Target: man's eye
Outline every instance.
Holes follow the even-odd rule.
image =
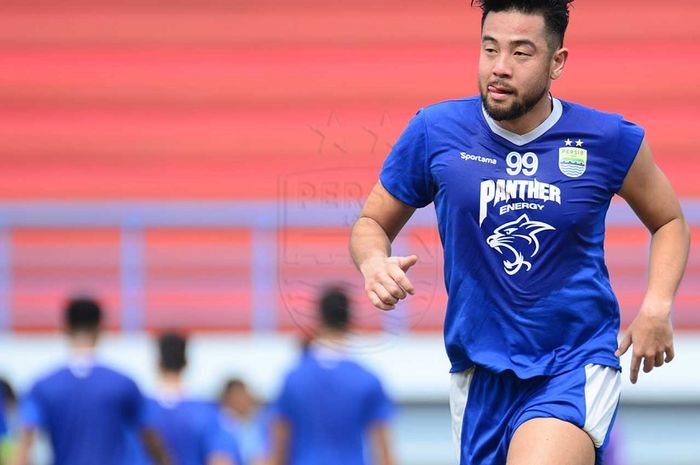
[[[485,52],[489,54],[492,54],[496,53],[496,50],[492,48],[488,48],[484,50],[486,51]]]
[[[531,56],[531,55],[521,51],[516,51],[515,54],[517,56],[522,56],[527,57]]]

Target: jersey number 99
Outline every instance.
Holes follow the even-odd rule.
[[[506,171],[510,176],[515,176],[522,173],[527,176],[533,176],[538,171],[538,158],[534,152],[528,152],[523,155],[517,152],[511,152],[507,155],[506,162],[508,166]]]

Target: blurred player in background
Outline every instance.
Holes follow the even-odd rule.
[[[642,128],[621,118],[557,99],[550,94],[551,81],[562,76],[569,52],[563,45],[571,0],[485,0],[476,2],[483,10],[478,82],[481,96],[443,102],[420,109],[388,154],[377,183],[352,231],[351,251],[372,304],[383,310],[392,310],[399,300],[416,291],[405,273],[417,260],[416,256],[391,256],[391,243],[415,210],[434,202],[444,251],[448,301],[444,335],[452,373],[451,404],[454,434],[461,465],[590,465],[600,462],[618,404],[620,388],[620,356],[633,346],[630,377],[636,383],[641,363],[646,373],[674,358],[670,312],[688,257],[689,229],[671,185],[655,163]],[[606,212],[615,193],[625,199],[652,234],[648,288],[640,311],[618,348],[619,307],[610,284],[603,253]]]
[[[102,365],[95,360],[95,349],[99,337],[102,318],[102,310],[97,302],[88,298],[70,300],[65,311],[65,321],[70,347],[70,358],[66,366],[54,371],[38,380],[21,403],[21,430],[13,465],[27,465],[37,430],[42,429],[48,434],[52,448],[54,465],[129,465],[127,439],[129,435],[137,431],[155,464],[170,464],[155,434],[143,425],[144,400],[134,381],[124,375]]]
[[[261,408],[258,401],[253,395],[243,380],[239,379],[230,379],[225,384],[221,397],[221,406],[224,425],[226,431],[233,435],[240,449],[242,460],[246,465],[267,465],[270,453],[271,414],[267,408]]]
[[[0,465],[7,464],[11,456],[13,445],[13,430],[12,426],[11,413],[14,409],[16,399],[14,391],[9,383],[4,379],[0,377]]]
[[[17,399],[15,391],[6,379],[0,377],[0,431],[4,430],[4,433],[0,434],[0,464],[5,464],[9,463],[13,453],[16,439],[15,435],[17,424]]]
[[[273,430],[273,465],[393,465],[390,441],[389,420],[393,407],[378,378],[354,361],[344,350],[350,325],[350,311],[348,298],[342,290],[330,290],[321,296],[319,308],[320,323],[317,337],[303,354],[300,361],[285,378],[281,393],[275,405],[277,417]]]
[[[234,439],[224,433],[216,403],[192,399],[185,394],[182,378],[183,372],[187,365],[186,353],[187,341],[182,335],[174,333],[165,333],[158,338],[159,358],[160,386],[155,398],[149,400],[146,412],[146,423],[158,432],[161,437],[174,465],[242,465]]]

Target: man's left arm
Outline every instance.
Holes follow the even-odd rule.
[[[618,194],[623,197],[652,234],[647,290],[640,311],[628,329],[616,353],[620,357],[632,346],[633,350],[630,373],[631,383],[636,383],[642,361],[644,372],[649,372],[653,369],[671,361],[674,357],[673,336],[670,316],[673,300],[686,266],[690,242],[690,231],[684,217],[678,200],[667,178],[655,163],[650,148],[644,140]]]

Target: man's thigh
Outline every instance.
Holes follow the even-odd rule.
[[[515,431],[509,446],[506,465],[595,465],[595,448],[590,436],[580,428],[571,423],[554,418],[535,418],[525,422]]]

